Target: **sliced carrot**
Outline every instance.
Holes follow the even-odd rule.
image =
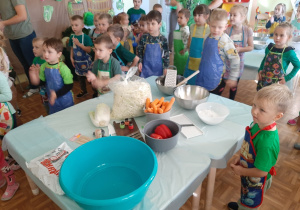
[[[146,101],[146,108],[147,110],[150,106],[150,98],[147,98]]]
[[[153,109],[149,107],[147,110],[149,113],[153,113]]]
[[[159,108],[157,109],[159,114],[162,114],[163,112],[162,108]]]
[[[172,107],[173,103],[174,105],[175,99],[176,98],[172,97],[169,103],[166,107],[164,111],[164,112],[168,112]]]
[[[159,101],[159,99],[155,99],[151,104],[151,107],[153,105],[157,105],[157,104]]]
[[[161,106],[164,101],[164,97],[161,97],[161,98],[158,103],[158,107],[162,107]]]
[[[163,106],[160,108],[164,111],[165,110],[165,106]]]
[[[153,109],[153,113],[157,114],[158,113],[157,110],[156,104],[153,104],[153,101],[151,105]]]

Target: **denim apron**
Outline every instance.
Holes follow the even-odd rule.
[[[263,200],[264,191],[265,183],[267,179],[267,176],[263,177],[257,177],[241,176],[241,204],[246,207],[251,208],[258,208],[261,204]],[[248,168],[255,168],[254,164],[256,156],[256,152],[253,143],[253,139],[258,135],[260,131],[265,130],[267,131],[272,129],[276,125],[275,121],[274,123],[260,130],[252,136],[250,131],[250,127],[247,125],[243,144],[241,150],[240,158],[240,162],[243,167]],[[275,167],[272,167],[269,172],[272,175],[276,175]]]
[[[195,24],[194,27],[190,45],[189,54],[189,55],[184,72],[184,77],[188,77],[189,76],[199,69],[199,68],[201,61],[202,54],[203,48],[203,42],[205,35],[206,30],[207,28],[207,24],[205,24],[203,32],[203,37],[197,37],[195,36],[197,27]],[[195,85],[196,83],[196,77],[194,77],[189,80],[188,80],[187,84],[191,85]]]
[[[46,89],[47,93],[50,98],[51,94],[50,90],[58,91],[60,89],[64,86],[64,82],[62,77],[61,76],[60,72],[59,67],[61,63],[58,63],[58,68],[51,68],[46,66],[45,69]],[[52,114],[74,105],[72,92],[70,90],[69,92],[62,96],[58,97],[55,101],[54,105],[49,104],[49,114]]]
[[[182,75],[183,75],[189,54],[190,53],[186,52],[182,55],[181,53],[180,55],[180,51],[184,49],[184,45],[181,36],[181,31],[179,30],[175,30],[173,33],[173,39],[174,45],[173,43],[174,49],[174,66],[176,66],[177,70],[177,74]]]
[[[139,20],[141,16],[141,14],[131,14],[130,17],[130,24],[132,24]]]
[[[9,106],[5,101],[4,103],[0,103],[0,137],[2,137],[13,128],[14,124],[14,121],[13,116],[9,108]]]
[[[196,85],[198,85],[205,88],[210,91],[216,89],[221,81],[223,74],[223,68],[224,64],[219,53],[218,46],[218,42],[220,41],[213,38],[207,37],[207,38],[204,43],[204,46],[205,52],[202,57],[199,70],[200,70],[200,72],[197,76],[196,81]]]
[[[111,77],[111,58],[110,56],[108,63],[109,61],[109,65],[108,70],[104,70],[100,69],[100,62],[98,62],[98,71],[97,76],[100,80],[104,80],[112,78]],[[106,93],[110,91],[110,88],[107,86],[103,87],[98,89],[98,93],[101,95]]]
[[[84,50],[77,46],[73,43],[73,51],[75,70],[76,74],[80,76],[85,76],[85,75],[88,71],[92,70],[92,63],[91,56],[86,52]],[[84,44],[84,34],[82,34],[82,42],[80,43]],[[74,34],[73,37],[75,37]]]
[[[245,47],[244,38],[244,25],[242,28],[242,40],[234,40],[234,37],[231,37],[232,32],[233,28],[232,26],[229,34],[230,39],[231,38],[234,43],[235,47]],[[244,70],[244,54],[245,54],[243,51],[242,53],[238,53],[240,58],[240,71],[239,78],[241,77]],[[226,60],[226,71],[223,76],[224,79],[228,79],[229,78],[230,68],[230,61],[228,60]]]
[[[265,59],[264,67],[261,73],[262,80],[259,80],[257,86],[257,91],[266,86],[279,82],[279,79],[285,75],[285,70],[283,69],[282,62],[283,53],[285,49],[285,47],[282,51],[282,53],[280,53],[272,52],[273,47],[272,47],[267,55]]]
[[[159,43],[149,43],[149,39],[148,42],[145,43],[145,47],[143,59],[142,64],[143,64],[142,69],[142,71],[140,77],[147,78],[151,76],[159,76],[163,75],[163,69],[162,56],[161,47]]]

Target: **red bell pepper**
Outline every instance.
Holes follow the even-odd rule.
[[[154,133],[153,133],[149,136],[155,139],[163,139],[161,135]]]

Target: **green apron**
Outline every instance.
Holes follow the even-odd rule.
[[[182,55],[181,56],[180,51],[184,49],[184,45],[183,42],[181,38],[181,31],[179,30],[175,30],[173,33],[174,51],[174,64],[177,68],[177,74],[182,75],[183,75],[186,63],[187,63],[188,58],[189,54],[188,51],[186,52]]]
[[[97,77],[101,80],[106,80],[111,78],[111,58],[109,58],[109,66],[108,70],[104,70],[100,69],[100,62],[98,62],[98,72]],[[103,87],[98,89],[98,93],[101,95],[106,93],[110,91],[110,88],[107,86]]]

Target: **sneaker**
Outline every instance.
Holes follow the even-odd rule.
[[[5,193],[2,195],[1,200],[4,201],[10,200],[14,195],[18,189],[19,188],[19,184],[17,183],[12,184],[14,185],[7,185],[7,187]]]
[[[21,168],[19,164],[17,163],[13,163],[15,164],[10,165],[10,169],[14,171],[19,170]]]
[[[238,202],[229,202],[227,205],[227,207],[231,210],[238,210],[239,208],[238,204],[236,203]]]
[[[94,98],[98,97],[98,93],[96,92],[94,92],[92,98]]]
[[[39,89],[37,88],[35,89],[29,89],[29,90],[24,96],[23,94],[23,98],[27,98],[33,95],[34,94],[39,93]]]
[[[21,110],[19,109],[16,110],[18,116],[20,117],[21,115]]]
[[[296,125],[297,123],[298,116],[297,118],[296,116],[296,118],[288,120],[287,124],[292,125]]]
[[[78,94],[77,95],[77,96],[75,97],[80,98],[88,94],[87,91],[82,91]]]
[[[295,143],[294,146],[295,149],[300,150],[300,143]]]

